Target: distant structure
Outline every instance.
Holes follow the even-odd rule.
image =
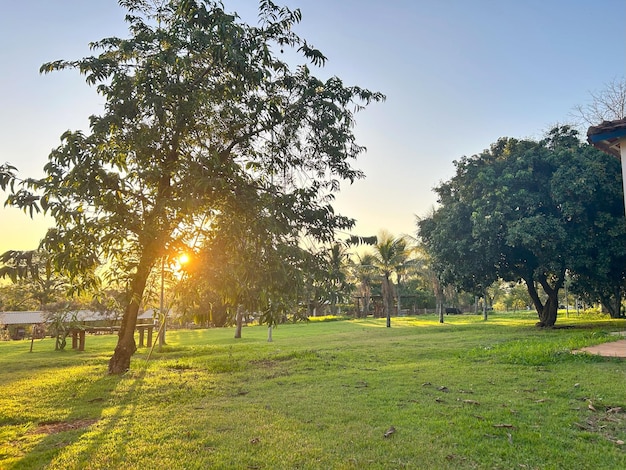
[[[40,325],[45,326],[48,321],[46,317],[46,313],[42,311],[8,311],[4,312],[0,312],[0,327],[6,331],[8,337],[12,339],[25,339],[35,325]],[[113,316],[106,316],[98,312],[87,310],[74,311],[76,322],[86,327],[102,325],[118,325],[121,314]],[[154,311],[148,310],[138,316],[138,320],[145,322],[152,322],[154,317]]]

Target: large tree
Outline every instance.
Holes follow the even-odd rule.
[[[431,215],[418,223],[420,235],[443,274],[444,279],[465,288],[483,289],[498,277],[511,281],[523,280],[539,316],[539,326],[552,326],[557,321],[558,293],[564,284],[566,269],[571,271],[579,267],[581,257],[591,257],[597,248],[593,235],[602,219],[608,219],[616,231],[624,230],[615,208],[619,203],[616,189],[603,189],[604,185],[614,186],[619,183],[619,172],[611,158],[580,142],[576,132],[566,126],[553,128],[543,140],[537,141],[503,138],[479,155],[456,162],[457,175],[436,188],[441,206]]]
[[[209,228],[215,215],[236,217],[238,202],[262,193],[283,193],[292,202],[288,213],[318,214],[302,229],[322,240],[331,239],[335,229],[351,227],[352,221],[333,212],[330,205],[341,180],[353,181],[363,175],[350,164],[364,149],[356,144],[353,133],[354,111],[384,96],[358,87],[347,87],[336,77],[323,81],[313,76],[307,64],[293,69],[280,58],[284,48],[295,48],[306,62],[322,66],[327,58],[294,33],[293,25],[301,20],[300,11],[277,6],[269,0],[260,1],[258,26],[243,25],[235,14],[225,13],[221,2],[188,0],[172,1],[119,0],[120,5],[128,10],[129,38],[106,38],[91,45],[100,54],[74,61],[56,61],[42,65],[42,72],[77,68],[105,99],[104,114],[90,118],[90,132],[65,132],[60,146],[51,153],[43,178],[19,181],[10,165],[0,168],[0,187],[15,187],[7,202],[25,209],[40,208],[55,218],[56,228],[41,244],[55,255],[55,262],[73,272],[89,269],[103,260],[125,279],[129,294],[116,349],[109,363],[109,373],[118,374],[127,370],[136,347],[133,334],[146,283],[155,265],[178,243],[189,243],[189,227]],[[294,173],[301,184],[286,188],[275,184],[272,175]]]

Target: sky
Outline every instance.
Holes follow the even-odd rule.
[[[540,138],[552,125],[571,122],[574,107],[589,102],[591,92],[602,90],[611,80],[623,78],[626,72],[626,2],[619,0],[273,0],[278,4],[302,10],[302,22],[293,29],[327,56],[329,62],[315,73],[321,78],[339,76],[346,85],[356,85],[386,94],[386,102],[374,104],[356,115],[356,141],[368,149],[354,164],[366,173],[366,179],[343,184],[335,202],[336,211],[356,219],[355,235],[370,236],[384,229],[395,235],[414,234],[416,217],[426,216],[437,203],[433,187],[455,175],[454,160],[480,153],[501,137]],[[112,36],[127,37],[125,13],[115,0],[31,0],[27,2],[0,0],[0,162],[17,166],[20,177],[41,177],[49,152],[60,144],[60,136],[67,129],[88,131],[88,115],[100,114],[104,101],[75,70],[39,75],[42,63],[59,59],[77,59],[90,55],[89,42]],[[0,251],[34,249],[52,221],[42,217],[31,219],[19,210],[0,208]],[[245,22],[256,23],[258,2],[254,0],[224,0],[225,10],[236,11]]]

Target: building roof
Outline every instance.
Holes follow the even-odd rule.
[[[626,137],[626,118],[612,121],[603,121],[600,125],[589,127],[587,134],[587,139],[590,144],[599,149],[620,159],[620,141]]]
[[[0,312],[0,323],[6,325],[28,325],[42,323],[46,323],[45,312],[41,311],[9,311],[7,312]],[[108,318],[98,312],[87,310],[81,310],[76,312],[77,320],[81,322],[92,322],[105,320]],[[153,313],[151,309],[138,315],[138,319],[148,320],[153,318]]]
[[[12,312],[0,312],[0,323],[4,325],[36,324],[44,322],[43,312],[39,311],[26,311],[16,312],[10,311]]]

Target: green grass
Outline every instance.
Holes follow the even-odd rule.
[[[147,351],[144,347],[134,357],[131,371],[120,377],[106,376],[107,362],[117,338],[111,336],[87,337],[86,351],[53,352],[53,339],[37,340],[30,354],[28,341],[0,343],[0,468],[5,469],[195,469],[218,468],[265,469],[392,469],[396,468],[449,469],[613,469],[626,467],[626,362],[620,359],[570,354],[570,350],[615,339],[609,332],[626,328],[625,321],[592,320],[582,317],[559,318],[558,329],[538,330],[532,314],[492,315],[487,323],[479,316],[448,316],[443,326],[432,316],[393,318],[391,330],[384,327],[385,319],[317,322],[281,326],[274,331],[274,343],[267,343],[266,327],[247,327],[241,340],[232,339],[233,329],[168,331],[168,345],[146,362]],[[387,438],[383,437],[392,425],[396,431]]]

